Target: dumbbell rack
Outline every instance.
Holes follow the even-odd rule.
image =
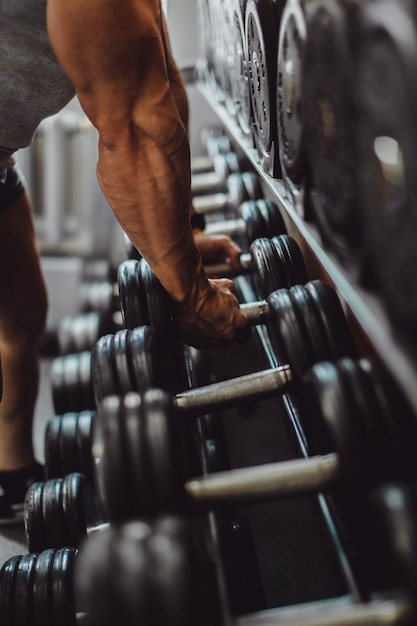
[[[412,351],[408,341],[397,334],[390,321],[386,311],[376,296],[359,284],[355,276],[350,275],[331,251],[325,248],[315,225],[304,220],[302,207],[303,199],[303,191],[294,187],[288,190],[281,179],[272,178],[262,167],[258,154],[249,137],[244,135],[236,122],[227,111],[217,92],[213,92],[206,83],[198,81],[197,85],[199,90],[219,119],[225,131],[230,137],[237,152],[244,154],[248,164],[259,176],[265,196],[275,201],[279,207],[286,222],[288,233],[296,240],[303,252],[304,259],[311,278],[321,278],[336,288],[341,298],[352,329],[360,345],[366,345],[367,352],[377,354],[383,361],[405,395],[417,416],[417,356]]]
[[[396,333],[386,311],[376,296],[362,286],[356,276],[352,275],[325,246],[316,227],[304,218],[303,190],[270,175],[264,169],[250,136],[243,134],[236,120],[231,116],[217,87],[197,78],[197,88],[218,118],[225,132],[230,138],[237,153],[245,157],[248,167],[258,175],[265,198],[273,200],[278,206],[286,223],[287,233],[296,240],[302,251],[310,278],[321,278],[337,290],[360,355],[377,355],[385,365],[407,400],[413,412],[417,415],[417,359],[406,340]],[[345,531],[343,522],[327,497],[321,493],[317,498],[318,508],[335,549],[348,594],[354,602],[360,599],[361,593],[350,557],[349,537]],[[308,456],[308,445],[295,409],[288,397],[284,396],[283,401],[301,456]],[[278,365],[266,331],[263,327],[257,327],[256,331],[269,368]],[[256,298],[248,281],[241,276],[237,281],[243,301],[252,301]]]

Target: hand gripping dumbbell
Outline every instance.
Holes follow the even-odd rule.
[[[14,556],[5,561],[0,570],[0,623],[4,626],[56,626],[77,626],[77,612],[75,607],[74,588],[74,566],[78,552],[75,548],[65,547],[60,549],[49,549],[36,553]]]
[[[132,329],[143,324],[148,324],[164,332],[172,330],[172,316],[170,298],[161,285],[147,262],[143,260],[129,260],[120,264],[118,274],[121,313],[124,327]],[[250,259],[249,267],[247,272],[251,275],[257,297],[264,298],[275,290],[307,282],[307,274],[301,252],[295,240],[285,235],[270,239],[262,238],[254,241],[250,248],[250,257],[245,257],[245,262]]]
[[[93,626],[110,626],[118,619],[126,626],[153,623],[159,626],[202,626],[207,623],[237,626],[414,626],[417,618],[416,603],[416,566],[415,535],[417,523],[414,511],[410,511],[410,523],[403,530],[402,539],[391,529],[384,534],[379,546],[380,553],[389,554],[387,566],[402,560],[404,566],[402,580],[396,579],[392,587],[377,594],[367,602],[350,596],[325,599],[314,602],[274,608],[238,616],[231,615],[227,597],[221,584],[221,574],[210,576],[201,564],[201,545],[193,527],[182,518],[167,516],[145,526],[143,522],[133,522],[109,529],[88,539],[85,545],[75,581],[78,596],[86,607]],[[395,522],[396,512],[391,501],[392,491],[388,491],[383,514],[389,523]],[[407,555],[403,554],[402,545],[412,546]]]

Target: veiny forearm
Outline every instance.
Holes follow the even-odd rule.
[[[114,136],[108,137],[104,131],[100,139],[98,171],[98,177],[104,193],[121,225],[137,248],[152,266],[159,279],[175,300],[182,301],[191,297],[197,275],[201,270],[201,264],[189,224],[190,189],[189,172],[189,149],[185,128],[174,119],[167,121],[166,112],[170,107],[164,106],[166,128],[153,134],[148,130],[153,128],[153,120],[146,120],[143,110]],[[158,116],[158,112],[154,110],[149,116]]]

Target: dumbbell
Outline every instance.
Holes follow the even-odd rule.
[[[231,470],[189,479],[181,468],[179,418],[196,413],[195,405],[188,411],[186,392],[173,398],[159,390],[149,390],[141,395],[129,394],[123,398],[114,396],[104,399],[96,415],[93,438],[93,449],[99,451],[96,457],[95,472],[100,501],[109,520],[117,522],[139,515],[151,516],[163,513],[188,513],[200,510],[221,508],[327,491],[339,499],[357,500],[377,485],[387,480],[416,476],[415,460],[405,454],[406,444],[398,434],[392,413],[386,411],[392,408],[385,397],[380,401],[373,387],[373,373],[368,364],[357,364],[350,358],[334,362],[323,362],[314,366],[300,385],[300,394],[304,410],[300,412],[311,438],[312,457]],[[130,443],[140,460],[132,473],[131,449],[123,449],[122,445],[129,427]],[[136,435],[132,434],[132,409],[136,416]],[[191,391],[203,394],[208,405],[206,389]]]
[[[164,517],[145,527],[143,522],[131,522],[90,537],[84,547],[82,563],[80,558],[76,579],[76,589],[88,612],[92,626],[109,626],[119,618],[125,626],[153,623],[159,626],[201,626],[207,623],[236,626],[366,626],[414,626],[417,614],[415,604],[415,584],[416,556],[414,548],[416,521],[414,513],[405,530],[404,544],[414,546],[405,559],[410,566],[403,576],[407,581],[399,587],[396,579],[394,587],[367,601],[358,601],[354,597],[334,598],[254,612],[240,616],[231,616],[227,601],[219,589],[218,578],[209,575],[201,565],[201,548],[192,526],[179,517]],[[387,545],[391,554],[389,564],[401,558],[402,547],[396,535],[388,532],[380,545],[380,552],[386,554]],[[389,522],[395,515],[391,502],[382,510]]]
[[[191,180],[191,190],[194,196],[202,196],[207,194],[223,192],[227,190],[227,179],[232,174],[238,174],[242,172],[244,163],[244,159],[240,157],[234,152],[229,152],[225,154],[218,154],[213,157],[212,164],[212,170],[200,173],[192,173]]]
[[[283,0],[274,0],[266,2],[259,0],[247,0],[245,15],[245,31],[247,56],[249,67],[248,76],[254,122],[253,127],[254,142],[262,167],[269,175],[276,177],[280,175],[276,122],[276,73],[279,24],[284,2]]]
[[[148,324],[164,332],[172,332],[172,316],[170,299],[167,293],[162,287],[146,260],[129,260],[119,264],[118,279],[121,312],[124,326],[131,329],[143,324]],[[277,289],[307,282],[307,274],[301,252],[295,240],[285,235],[281,235],[270,240],[262,238],[254,241],[250,248],[250,257],[242,257],[245,263],[250,259],[250,270],[246,270],[251,276],[257,296],[263,298]],[[222,267],[213,266],[216,272],[221,273]],[[246,313],[247,306],[242,305]]]
[[[76,626],[77,622],[74,593],[74,567],[78,553],[77,549],[65,547],[60,549],[48,549],[41,552],[14,556],[6,560],[0,570],[0,623],[5,626],[57,626]]]
[[[55,415],[46,423],[44,442],[45,464],[46,479],[62,477],[75,472],[81,472],[92,484],[93,480],[92,435],[92,427],[94,416],[94,410],[86,410],[78,412],[67,412],[61,415]]]
[[[200,132],[200,143],[205,150],[206,154],[201,156],[195,156],[191,158],[191,170],[192,174],[196,174],[206,172],[212,170],[214,157],[219,154],[227,154],[232,152],[232,146],[229,137],[225,135],[222,127],[213,127],[203,127]]]
[[[262,191],[260,186],[258,177],[252,172],[243,172],[228,175],[226,182],[226,190],[217,193],[198,196],[194,196],[193,201],[193,205],[197,213],[210,213],[216,211],[226,213],[234,213],[242,203],[248,200],[255,200],[262,197]]]

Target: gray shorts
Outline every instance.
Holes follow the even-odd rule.
[[[19,167],[15,164],[6,168],[0,169],[0,213],[16,202],[25,190],[25,181],[22,173]]]

